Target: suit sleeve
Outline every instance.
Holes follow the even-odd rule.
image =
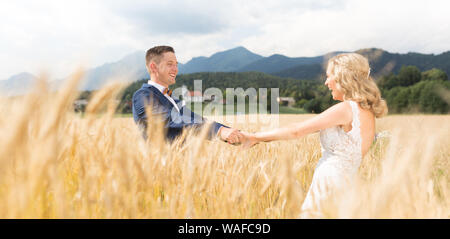
[[[210,126],[208,138],[210,139],[216,136],[220,128],[223,127],[229,128],[229,127],[214,121],[210,121],[197,114],[193,112],[188,108],[187,107],[183,107],[183,117],[189,117],[189,118],[194,120],[194,123],[205,125],[211,124]]]

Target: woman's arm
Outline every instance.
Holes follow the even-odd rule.
[[[294,124],[289,127],[284,128],[280,128],[265,132],[261,132],[254,134],[254,139],[255,143],[262,142],[267,142],[277,140],[284,140],[298,138],[317,131],[339,125],[344,125],[349,124],[352,120],[352,113],[350,104],[347,102],[341,102],[331,107],[325,111],[318,115],[312,118],[302,122]]]

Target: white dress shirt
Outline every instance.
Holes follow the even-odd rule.
[[[151,80],[150,81],[149,79],[148,84],[151,85],[155,87],[162,93],[164,92],[165,87]],[[180,111],[180,109],[179,109],[177,104],[175,102],[173,98],[166,94],[163,94],[174,106],[177,110],[179,113]]]

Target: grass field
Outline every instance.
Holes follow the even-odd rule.
[[[108,87],[94,95],[83,118],[73,112],[71,103],[76,97],[76,88],[79,77],[75,77],[56,95],[50,95],[44,82],[37,86],[35,92],[19,99],[0,99],[0,218],[296,218],[301,212],[300,208],[310,184],[316,164],[321,155],[318,133],[295,140],[260,144],[248,150],[226,144],[218,140],[204,141],[202,135],[191,135],[190,131],[172,145],[164,142],[159,125],[151,125],[150,141],[143,141],[131,117],[114,117],[115,99],[120,88],[116,85]],[[390,136],[378,139],[362,162],[355,187],[348,190],[343,200],[337,200],[326,208],[325,218],[450,218],[450,115],[394,115],[377,120],[377,132],[386,131]],[[221,119],[223,123],[245,130],[255,131],[272,127],[268,124],[260,124],[238,119],[246,115]],[[313,115],[287,115],[279,115],[278,124],[282,126],[307,119]]]

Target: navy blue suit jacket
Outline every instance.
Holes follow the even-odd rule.
[[[147,133],[148,118],[145,111],[146,107],[151,107],[152,115],[151,119],[157,119],[158,117],[164,121],[166,133],[166,139],[171,141],[181,134],[184,128],[191,127],[197,130],[201,130],[206,124],[206,119],[205,119],[199,115],[192,112],[185,106],[181,107],[181,103],[178,99],[174,99],[180,111],[179,113],[172,103],[155,87],[146,83],[144,83],[141,88],[134,93],[132,100],[132,111],[134,120],[142,131],[144,138],[147,138],[146,131]],[[221,127],[228,127],[216,122],[212,122],[208,136],[209,139],[213,138]]]

